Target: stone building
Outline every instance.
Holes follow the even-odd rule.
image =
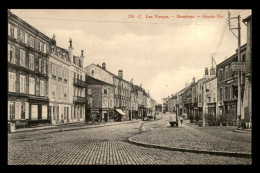
[[[232,70],[231,65],[232,62],[237,62],[238,57],[237,53],[217,65],[217,96],[218,94],[217,101],[217,115],[221,120],[221,122],[227,123],[233,125],[235,125],[238,118],[237,116],[238,86],[238,74],[237,72]],[[246,44],[242,46],[241,47],[241,57],[242,62],[245,62],[246,56]],[[245,75],[241,75],[241,94],[244,91]],[[243,94],[242,97],[243,99]]]
[[[252,17],[251,15],[242,20],[247,27],[247,45],[245,65],[246,65],[245,78],[245,85],[243,102],[242,111],[242,115],[241,119],[246,122],[246,126],[250,128],[251,127],[252,109]]]
[[[86,103],[85,90],[86,86],[85,79],[85,72],[83,68],[84,60],[84,52],[85,51],[81,50],[81,55],[79,56],[74,56],[73,51],[72,41],[70,38],[70,46],[68,47],[69,51],[69,57],[71,64],[71,65],[69,69],[70,73],[69,78],[70,78],[69,89],[70,98],[74,99],[73,100],[73,104],[71,108],[72,120],[74,122],[80,122],[85,121],[85,107]]]
[[[211,78],[206,79],[203,83],[203,103],[203,114],[206,121],[210,122],[214,122],[218,121],[218,117],[216,115],[216,111],[217,93],[217,78],[216,76],[212,76]]]
[[[96,121],[105,122],[109,122],[116,119],[114,116],[114,86],[108,83],[98,80],[87,75],[85,80],[87,85],[86,96],[87,100],[86,111],[86,120],[95,122]]]
[[[71,82],[69,76],[69,72],[71,64],[69,57],[69,53],[68,51],[53,44],[52,46],[51,44],[51,52],[49,56],[49,68],[50,66],[49,75],[49,89],[50,105],[49,103],[50,108],[49,112],[51,119],[52,124],[57,124],[70,122],[74,119],[71,113],[71,108],[73,105],[72,99],[69,97],[71,91],[69,90],[70,86],[69,86]]]
[[[33,125],[50,123],[50,118],[48,115],[48,106],[49,102],[48,89],[48,54],[50,50],[49,46],[52,40],[20,18],[8,10],[8,124],[12,123],[12,126],[16,125],[16,128],[24,127]]]

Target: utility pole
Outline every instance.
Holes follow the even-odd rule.
[[[235,36],[238,40],[238,51],[237,49],[238,55],[238,62],[241,62],[240,49],[241,45],[241,41],[240,30],[241,30],[240,23],[240,15],[237,16],[239,17],[232,17],[231,19],[230,14],[230,12],[228,12],[228,14],[229,22],[228,20],[229,25],[229,29]],[[240,127],[241,121],[241,108],[242,104],[241,99],[241,71],[238,71],[238,93],[237,110],[237,126]],[[230,20],[232,19],[237,19],[238,21],[238,27],[236,28],[231,28],[230,25]],[[238,29],[238,36],[237,36],[231,31],[234,29]]]

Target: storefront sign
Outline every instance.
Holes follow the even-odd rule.
[[[231,65],[232,70],[235,71],[245,71],[245,63],[243,62],[232,62]]]

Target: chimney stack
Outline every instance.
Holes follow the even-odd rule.
[[[83,69],[84,59],[84,50],[81,50],[81,57],[80,55],[81,65]]]
[[[68,42],[70,42],[69,51],[69,56],[70,62],[73,62],[73,50],[74,48],[72,46],[72,41],[70,37],[70,41]]]
[[[123,79],[123,71],[122,70],[118,70],[118,77],[122,79]]]
[[[210,70],[210,75],[212,75],[210,76],[215,75],[215,68],[212,67]]]
[[[193,77],[192,80],[193,83],[195,83],[195,77]]]
[[[205,68],[205,76],[208,76],[208,68]]]
[[[106,65],[104,61],[102,64],[102,69],[106,70]]]

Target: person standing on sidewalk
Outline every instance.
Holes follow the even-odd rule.
[[[180,121],[182,125],[183,122],[183,118],[184,117],[180,116]]]

